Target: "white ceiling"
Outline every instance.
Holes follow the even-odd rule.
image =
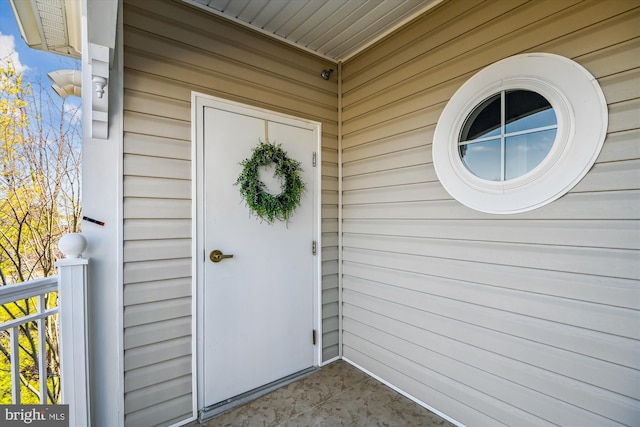
[[[211,12],[255,29],[270,36],[294,45],[336,62],[347,59],[443,0],[183,0]]]

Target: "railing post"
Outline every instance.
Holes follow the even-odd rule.
[[[67,257],[56,262],[58,270],[59,308],[60,326],[60,351],[62,404],[69,404],[69,426],[90,427],[89,373],[88,359],[87,293],[87,275],[88,259],[79,258],[86,247],[86,240],[79,234],[68,234],[60,240],[59,247],[61,251]]]

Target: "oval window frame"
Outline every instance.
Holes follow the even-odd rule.
[[[541,207],[561,197],[573,188],[589,171],[597,159],[605,140],[608,123],[608,113],[605,97],[597,81],[584,67],[569,59],[558,55],[545,53],[529,53],[509,57],[486,67],[474,75],[457,90],[445,107],[436,126],[432,147],[433,162],[437,176],[447,192],[462,204],[482,212],[497,214],[511,214],[525,212]],[[489,97],[504,90],[514,89],[532,90],[545,97],[551,104],[555,111],[558,123],[556,138],[550,151],[542,162],[524,175],[505,181],[489,181],[477,177],[464,166],[458,152],[458,140],[461,129],[469,115],[479,104]]]

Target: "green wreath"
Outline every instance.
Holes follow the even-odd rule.
[[[250,210],[258,217],[270,223],[277,219],[287,221],[295,210],[299,206],[301,197],[305,190],[305,185],[300,176],[302,170],[298,161],[289,158],[281,146],[274,143],[260,141],[258,145],[253,150],[251,157],[241,162],[243,169],[235,184],[240,186],[240,192]],[[265,190],[265,185],[260,179],[259,168],[270,164],[275,163],[274,177],[282,178],[281,193],[277,195],[272,195]]]

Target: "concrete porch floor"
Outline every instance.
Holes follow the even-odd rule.
[[[233,426],[252,427],[281,426],[293,427],[314,426],[320,427],[363,426],[424,427],[435,426],[454,427],[451,423],[443,419],[347,363],[342,361],[336,361],[300,380],[283,387],[247,404],[223,414],[209,421],[204,426],[211,427]],[[201,426],[197,422],[190,426]]]

